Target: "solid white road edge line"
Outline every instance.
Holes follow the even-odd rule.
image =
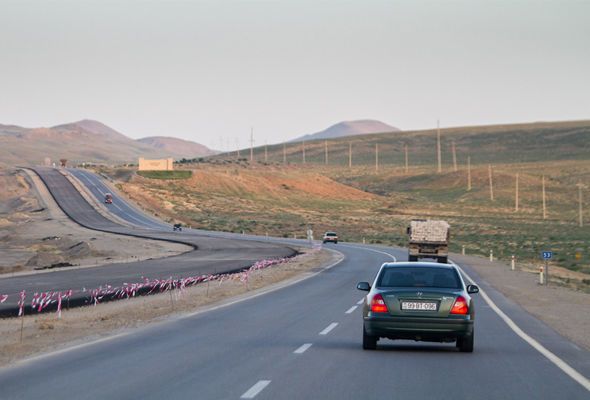
[[[364,247],[349,245],[342,244],[341,246],[346,247],[353,248],[357,249],[370,251],[386,255],[392,258],[394,262],[398,262],[397,261],[396,257],[391,254],[384,251],[382,251],[366,247]]]
[[[252,399],[257,395],[272,382],[269,380],[260,380],[247,391],[239,398],[244,399]]]
[[[350,314],[355,311],[358,306],[356,305],[354,306],[353,306],[350,308],[344,313],[349,314]]]
[[[292,353],[297,354],[301,354],[303,353],[312,346],[312,343],[306,343],[301,346]]]
[[[509,317],[498,307],[484,291],[480,288],[479,293],[494,312],[520,337],[570,377],[581,385],[587,390],[590,391],[590,380],[589,380],[556,355],[550,351],[533,338],[527,334]],[[459,269],[468,279],[473,284],[475,284],[474,280],[459,266],[455,262],[451,261],[451,263]]]
[[[333,322],[327,327],[318,334],[321,335],[326,335],[335,328],[338,324],[339,323]]]

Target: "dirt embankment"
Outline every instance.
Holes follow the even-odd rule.
[[[3,189],[0,193],[0,251],[3,255],[0,259],[0,274],[13,273],[28,273],[38,270],[47,270],[64,267],[79,267],[92,266],[115,262],[130,261],[176,254],[189,250],[188,246],[140,239],[92,231],[81,227],[70,220],[64,215],[41,183],[37,181],[37,177],[12,169],[0,169],[0,185]]]

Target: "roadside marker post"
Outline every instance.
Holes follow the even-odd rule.
[[[490,250],[489,261],[492,262],[493,262],[493,250]]]
[[[462,245],[462,255],[465,255],[465,245]]]
[[[512,255],[511,258],[511,270],[514,271],[515,269],[515,255]]]
[[[542,265],[539,269],[539,283],[540,285],[544,285],[544,268]]]
[[[544,273],[545,283],[546,287],[548,285],[549,277],[549,261],[552,257],[554,252],[550,251],[543,251],[542,254],[542,258],[543,258],[545,262]]]

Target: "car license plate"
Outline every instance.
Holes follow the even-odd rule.
[[[404,310],[408,310],[429,311],[436,311],[437,309],[437,303],[433,302],[402,302],[401,305],[401,309]]]

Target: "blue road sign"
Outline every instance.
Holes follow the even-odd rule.
[[[542,254],[543,259],[547,260],[552,258],[553,252],[551,251],[543,251]]]

